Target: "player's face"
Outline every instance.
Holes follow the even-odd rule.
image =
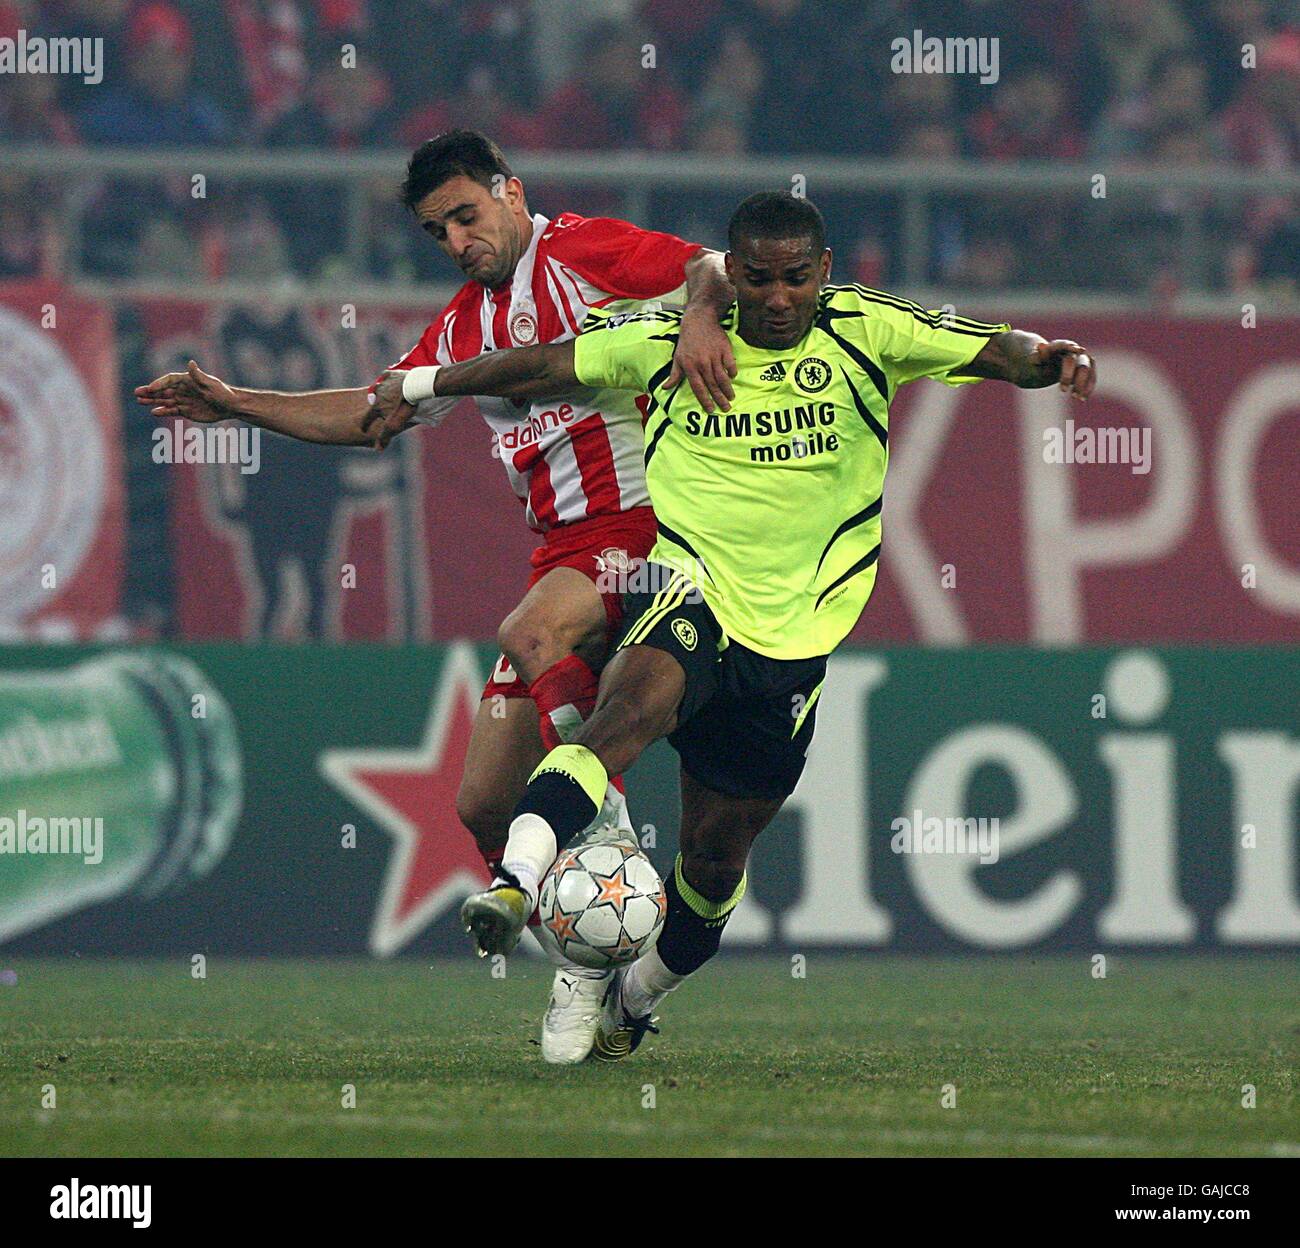
[[[422,227],[468,278],[494,288],[510,279],[523,251],[525,224],[529,219],[525,210],[522,184],[514,177],[499,184],[498,193],[467,176],[459,175],[447,180],[428,194],[417,206],[416,215]]]
[[[808,238],[782,239],[743,239],[740,247],[726,255],[726,271],[737,293],[738,330],[744,341],[761,348],[777,350],[793,346],[808,332],[816,311],[819,293],[830,272],[831,253],[827,248],[817,254]]]

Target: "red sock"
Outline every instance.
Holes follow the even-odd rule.
[[[548,751],[563,743],[563,736],[571,736],[578,723],[587,718],[594,707],[598,688],[598,678],[588,665],[576,655],[569,655],[553,665],[529,686],[529,694],[539,710],[541,735]],[[566,730],[561,736],[561,725]]]
[[[590,667],[577,655],[569,655],[552,666],[529,686],[529,693],[539,711],[539,724],[543,742],[549,751],[564,743],[556,725],[557,719],[569,728],[568,736],[578,721],[586,721],[594,708],[598,690],[598,679]],[[613,776],[609,781],[619,792],[625,794],[622,776]]]

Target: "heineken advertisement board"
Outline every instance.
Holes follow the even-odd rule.
[[[731,948],[839,946],[901,951],[1229,947],[1280,948],[1300,945],[1297,827],[1300,816],[1300,652],[1284,649],[1104,649],[845,650],[833,662],[801,788],[755,847],[749,892],[726,934]],[[279,646],[220,645],[148,649],[0,648],[0,947],[13,954],[148,955],[421,955],[467,952],[454,912],[484,871],[453,805],[474,714],[494,654],[481,646]],[[629,798],[646,850],[662,871],[674,861],[678,817],[676,756],[661,742],[628,775]]]

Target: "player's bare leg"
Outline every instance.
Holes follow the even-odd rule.
[[[663,999],[717,952],[726,922],[745,892],[745,869],[752,843],[778,813],[783,799],[734,797],[716,793],[681,771],[682,812],[680,850],[672,876],[666,882],[668,914],[656,946],[636,962],[617,973],[606,995],[602,1018],[594,1042],[593,1055],[602,1060],[619,1060],[634,1051],[647,1031],[655,1030],[653,1012]]]
[[[513,807],[545,750],[542,740],[554,746],[578,729],[594,703],[597,682],[591,665],[603,659],[607,636],[607,619],[603,600],[590,579],[571,568],[559,567],[542,577],[503,625],[498,637],[515,673],[528,687],[530,698],[486,698],[466,765],[462,815],[497,877],[490,888],[467,899],[461,916],[482,952],[509,952],[518,938],[520,914],[533,908],[527,897],[509,883],[501,862],[509,854],[507,834]],[[550,1063],[573,1064],[589,1056],[609,974],[560,960],[550,949],[545,950],[558,965],[541,1030],[542,1055]],[[599,813],[583,834],[593,839],[633,835],[622,790],[610,783]]]
[[[546,752],[541,740],[535,704],[528,698],[492,698],[490,694],[479,706],[467,754],[465,769],[457,799],[458,816],[474,837],[486,863],[495,876],[499,867],[514,806],[529,777]],[[559,959],[551,949],[541,946],[557,967],[541,1029],[541,1046],[544,1059],[555,1064],[572,1064],[584,1060],[590,1052],[609,975]]]
[[[497,637],[518,678],[529,688],[535,725],[540,714],[540,738],[546,746],[555,746],[579,730],[594,698],[596,682],[592,667],[604,657],[608,625],[603,599],[589,578],[570,567],[557,567],[540,579],[503,623]],[[558,845],[533,879],[533,854],[510,843],[508,814],[497,879],[489,889],[471,895],[462,906],[461,919],[474,938],[481,955],[512,952],[535,904],[540,880],[558,852]],[[610,824],[610,834],[622,826],[630,835],[631,827],[622,793],[608,782],[596,815],[583,826]],[[496,799],[517,799],[528,779],[526,774],[519,783],[501,791]],[[521,870],[531,889],[516,887]]]
[[[513,809],[530,776],[546,752],[539,730],[536,708],[529,699],[488,698],[479,703],[466,754],[465,765],[456,801],[458,817],[473,837],[490,870],[494,870],[505,847]]]
[[[573,742],[552,748],[533,774],[511,824],[499,882],[486,892],[471,895],[461,912],[481,948],[493,953],[513,950],[537,901],[541,879],[554,861],[560,845],[589,826],[606,798],[610,777],[630,765],[648,744],[671,730],[686,681],[681,667],[671,655],[649,647],[633,646],[617,652],[601,677],[598,702],[590,718],[577,729]]]

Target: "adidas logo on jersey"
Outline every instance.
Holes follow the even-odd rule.
[[[784,364],[777,362],[764,369],[759,375],[759,380],[763,381],[778,382],[784,380],[786,375],[786,370]]]

